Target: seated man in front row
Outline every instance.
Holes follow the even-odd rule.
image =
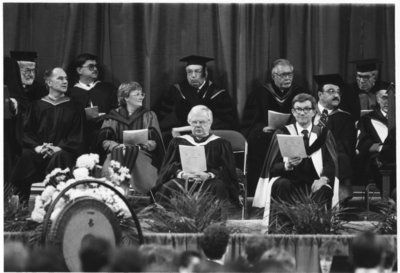
[[[336,171],[336,156],[334,140],[330,131],[326,127],[322,128],[313,124],[312,120],[315,115],[317,105],[314,97],[308,94],[302,93],[295,96],[292,102],[292,113],[296,120],[295,124],[290,124],[276,131],[270,146],[256,193],[252,206],[267,207],[267,198],[264,193],[266,188],[264,183],[273,183],[271,189],[271,198],[287,202],[293,202],[293,194],[301,190],[312,194],[312,199],[319,203],[330,203],[333,195],[333,188]],[[283,158],[279,150],[279,146],[277,142],[277,134],[298,135],[303,135],[304,142],[308,158]]]
[[[179,136],[171,140],[162,165],[160,171],[160,175],[157,182],[157,187],[161,196],[170,197],[170,192],[169,188],[179,189],[174,180],[184,186],[186,181],[191,179],[196,180],[201,180],[203,184],[202,188],[210,190],[220,200],[229,200],[234,204],[239,204],[238,195],[238,182],[236,174],[234,157],[231,145],[228,141],[210,133],[213,116],[211,110],[207,107],[203,105],[193,106],[188,115],[188,122],[191,127],[192,134],[188,135]],[[187,173],[182,170],[179,148],[180,145],[193,146],[204,146],[205,152],[207,169],[205,172],[193,173]]]

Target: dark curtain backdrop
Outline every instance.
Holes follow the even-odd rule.
[[[169,85],[185,77],[183,66],[178,60],[185,55],[198,54],[217,58],[209,66],[211,76],[214,81],[227,88],[237,104],[238,113],[242,114],[246,98],[256,83],[268,80],[270,64],[277,58],[288,58],[295,66],[295,82],[315,91],[312,74],[339,73],[349,82],[354,80],[354,67],[348,63],[350,60],[375,57],[382,59],[382,80],[394,81],[395,73],[395,6],[374,4],[360,5],[342,4],[338,5],[292,4],[226,4],[130,3],[102,4],[6,3],[3,6],[4,32],[4,55],[8,55],[10,50],[33,50],[38,52],[39,76],[47,67],[62,66],[66,68],[77,54],[87,52],[98,55],[104,67],[104,80],[118,85],[123,81],[134,80],[141,83],[147,93],[146,105],[152,108]]]

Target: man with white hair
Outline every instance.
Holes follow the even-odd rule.
[[[184,186],[186,181],[201,181],[203,190],[207,188],[221,200],[229,200],[235,204],[239,204],[238,195],[238,182],[236,174],[234,157],[231,144],[228,141],[210,133],[210,129],[213,121],[213,115],[210,109],[203,105],[197,105],[190,110],[187,120],[190,125],[192,133],[189,135],[183,135],[172,139],[169,145],[160,171],[160,175],[157,182],[157,188],[161,187],[159,192],[166,196],[170,195],[168,188],[178,189],[176,182]],[[206,171],[191,173],[183,171],[180,155],[180,145],[191,146],[204,146],[207,170]]]
[[[381,177],[379,171],[381,163],[380,161],[385,159],[380,157],[382,154],[390,152],[391,149],[394,155],[395,147],[395,128],[390,131],[388,127],[388,113],[389,109],[388,94],[388,84],[381,84],[377,87],[376,98],[377,104],[372,112],[362,117],[358,125],[360,133],[358,139],[357,152],[358,150],[358,172],[360,181],[368,181],[369,178],[373,178],[380,189],[382,184]],[[388,143],[387,138],[392,139],[394,143],[390,144]],[[395,188],[395,183],[391,183],[391,190]],[[395,181],[395,174],[393,172],[393,181]]]
[[[35,100],[40,99],[44,96],[48,94],[45,86],[41,83],[36,80],[37,67],[36,66],[37,53],[30,51],[10,51],[10,57],[16,60],[20,69],[21,79],[23,88],[23,92],[19,101],[19,111],[25,115],[28,110],[30,103]]]
[[[294,83],[294,67],[288,59],[278,59],[273,62],[271,69],[271,81],[261,85],[252,92],[247,99],[243,114],[241,130],[248,141],[248,175],[247,180],[249,197],[254,194],[259,176],[260,177],[263,161],[273,134],[276,128],[272,128],[269,123],[269,115],[270,111],[289,114],[291,113],[291,104],[292,100],[297,94],[305,92],[308,93],[305,89],[299,86]]]
[[[43,180],[46,174],[58,167],[63,169],[67,167],[73,167],[77,156],[81,153],[82,149],[84,126],[84,109],[74,104],[69,97],[65,96],[68,85],[67,75],[62,68],[57,67],[45,72],[45,83],[49,90],[49,94],[39,100],[33,102],[24,125],[23,146],[22,156],[18,160],[13,172],[11,180],[15,187],[21,203],[26,203],[29,199],[31,184]]]

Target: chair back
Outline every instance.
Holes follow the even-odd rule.
[[[246,138],[239,132],[232,130],[213,130],[210,132],[230,142],[234,153],[235,154],[243,153],[243,166],[240,166],[240,170],[241,168],[245,176],[247,172],[247,164],[248,144]]]

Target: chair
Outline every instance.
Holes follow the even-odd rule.
[[[242,219],[247,219],[248,214],[247,195],[247,166],[248,144],[246,138],[240,133],[236,131],[232,130],[213,130],[212,133],[230,142],[235,156],[237,175],[238,173],[240,195],[239,198],[242,205]],[[240,155],[243,157],[240,160]]]
[[[213,130],[210,132],[230,142],[232,147],[233,152],[235,156],[236,168],[236,172],[238,176],[239,184],[239,200],[242,206],[242,219],[247,219],[248,214],[247,195],[247,180],[246,176],[247,172],[247,162],[248,146],[247,141],[244,136],[240,133],[236,131],[232,130]],[[172,129],[173,137],[177,136],[181,134],[190,132],[190,126],[183,126],[185,127],[174,128]]]

